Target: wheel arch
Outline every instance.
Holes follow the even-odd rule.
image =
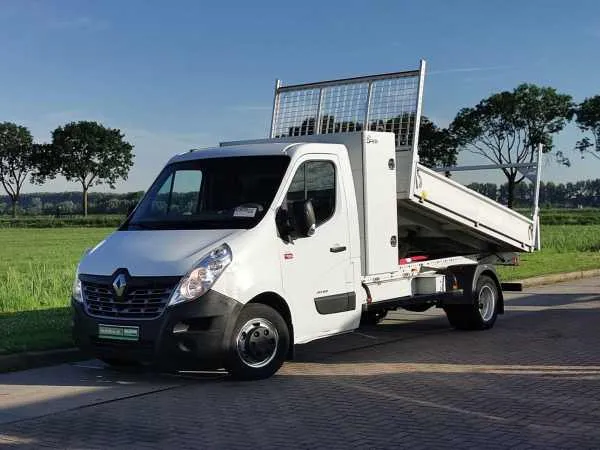
[[[499,279],[494,267],[492,266],[485,265],[485,267],[480,271],[474,279],[475,285],[480,276],[484,275],[490,277],[495,284],[497,289],[498,297],[498,313],[503,315],[504,311],[504,302],[503,293]],[[483,267],[482,265],[477,267]]]
[[[288,352],[288,359],[293,359],[294,353],[294,330],[292,317],[290,308],[285,299],[275,292],[263,292],[252,298],[247,304],[263,304],[276,310],[283,318],[287,324],[290,336],[290,342]]]
[[[471,303],[473,300],[473,293],[476,289],[478,279],[482,276],[487,276],[492,279],[496,286],[498,294],[498,314],[504,314],[504,299],[500,281],[494,266],[489,264],[473,264],[471,265],[467,265],[451,266],[447,268],[448,272],[455,277],[458,283],[458,287],[463,290],[463,294],[461,303]]]

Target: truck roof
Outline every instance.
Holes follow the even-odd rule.
[[[176,155],[170,159],[168,163],[172,163],[179,162],[210,158],[229,157],[279,155],[285,154],[292,157],[294,153],[304,145],[315,145],[314,143],[284,142],[274,142],[259,142],[235,145],[194,150],[184,153]],[[318,145],[324,145],[334,147],[340,147],[340,144],[333,144],[319,143]]]

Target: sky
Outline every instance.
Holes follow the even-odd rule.
[[[400,0],[273,2],[269,1],[131,0],[0,0],[0,120],[27,125],[38,142],[48,142],[54,127],[76,120],[97,120],[110,127],[121,129],[134,146],[135,162],[127,180],[117,183],[116,192],[145,190],[171,155],[191,149],[213,146],[222,141],[261,138],[268,135],[275,78],[289,84],[415,69],[423,58],[428,64],[424,93],[423,113],[440,125],[447,126],[460,108],[471,106],[495,92],[513,89],[523,81],[556,88],[573,96],[575,102],[600,93],[600,2],[593,0],[558,1],[554,0],[503,1],[457,0],[404,1]],[[543,180],[561,182],[600,177],[600,161],[590,157],[582,160],[572,149],[581,135],[573,124],[555,138],[556,146],[572,158],[572,166],[566,169],[548,160],[543,169]],[[26,185],[25,192],[79,190],[79,185],[58,179],[43,186]],[[461,181],[488,180],[497,175],[481,173],[458,176]],[[483,163],[464,153],[458,160],[462,163]],[[108,191],[106,186],[98,186],[94,191]]]

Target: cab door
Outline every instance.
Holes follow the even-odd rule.
[[[338,160],[335,155],[323,155],[316,159],[300,159],[296,165],[294,175],[281,207],[292,212],[292,202],[300,202],[310,199],[314,208],[316,220],[316,228],[314,233],[307,237],[292,235],[292,243],[280,238],[280,251],[283,290],[292,310],[294,321],[295,341],[299,343],[353,329],[357,327],[360,319],[360,309],[357,305],[349,239],[348,210],[342,182],[340,178]]]

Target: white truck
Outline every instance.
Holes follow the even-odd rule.
[[[419,312],[431,307],[443,308],[454,328],[480,330],[491,328],[504,309],[502,288],[493,264],[512,264],[519,253],[536,249],[537,221],[523,216],[418,163],[418,132],[425,64],[419,70],[286,87],[276,85],[271,138],[257,141],[221,143],[219,147],[174,155],[120,228],[85,254],[77,267],[72,297],[74,340],[82,350],[115,366],[137,362],[177,369],[224,368],[237,378],[256,379],[272,376],[293,353],[296,345],[357,329],[362,323],[375,324],[389,311],[400,307]]]

